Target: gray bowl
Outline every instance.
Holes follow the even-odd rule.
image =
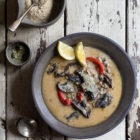
[[[96,34],[92,33],[77,33],[75,34],[69,35],[63,38],[59,39],[60,40],[70,45],[74,45],[78,42],[81,41],[86,45],[97,48],[107,53],[114,61],[118,67],[120,71],[123,81],[123,89],[122,93],[123,93],[118,107],[116,110],[108,119],[101,123],[95,126],[84,128],[77,128],[71,127],[57,120],[50,112],[46,106],[43,99],[41,89],[41,83],[43,74],[46,67],[51,59],[55,56],[56,52],[56,48],[58,40],[49,46],[39,59],[36,65],[33,73],[32,82],[32,93],[35,104],[38,111],[46,123],[51,127],[60,133],[61,133],[66,136],[78,138],[90,138],[98,136],[104,134],[109,131],[115,127],[124,119],[128,112],[132,104],[134,98],[136,87],[136,77],[133,65],[129,57],[121,47],[116,43],[110,39],[101,35]]]
[[[17,41],[9,43],[6,49],[6,57],[7,59],[12,65],[17,66],[21,66],[25,64],[30,60],[31,54],[30,49],[27,44],[21,41]],[[24,61],[20,62],[12,58],[12,50],[15,49],[16,46],[23,46],[25,50],[26,55],[25,53],[24,58],[25,56]]]
[[[54,4],[52,11],[52,13],[48,21],[43,23],[36,23],[29,19],[28,16],[25,17],[21,23],[22,24],[29,25],[33,26],[40,27],[48,26],[54,23],[61,17],[64,12],[66,5],[66,0],[57,0]],[[25,9],[25,0],[18,0],[18,17],[22,16],[20,15],[25,11],[24,7]]]

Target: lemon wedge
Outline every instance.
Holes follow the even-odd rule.
[[[77,59],[82,66],[84,67],[88,66],[86,65],[86,61],[85,54],[83,44],[84,43],[80,42],[76,45],[75,52],[75,54]]]
[[[74,60],[75,58],[75,56],[74,49],[70,46],[60,41],[58,41],[57,49],[60,56],[67,60]]]

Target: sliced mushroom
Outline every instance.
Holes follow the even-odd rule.
[[[79,66],[81,65],[77,62],[71,62],[73,63],[69,63],[65,66],[64,70],[65,72],[68,71],[71,66],[79,65]]]
[[[109,75],[105,74],[103,75],[104,77],[103,82],[107,84],[109,87],[110,88],[112,88],[113,82],[112,84],[112,79]]]
[[[95,107],[97,107],[100,108],[98,107],[104,108],[111,104],[113,98],[109,93],[105,93],[102,97],[97,100],[95,104]]]
[[[47,71],[48,74],[50,74],[54,72],[58,67],[57,64],[53,63],[55,64],[52,64],[51,66]]]
[[[94,92],[88,91],[84,93],[87,94],[91,102],[92,101],[96,98],[95,97],[94,94],[92,93]]]
[[[88,110],[85,109],[78,101],[74,100],[72,102],[73,106],[77,109],[82,113],[84,117],[89,118],[91,111],[90,109]]]
[[[63,84],[59,82],[58,81],[58,85],[57,83],[59,89],[63,92],[68,93],[73,93],[74,92],[74,88],[71,83],[67,82]]]
[[[67,117],[66,118],[67,120],[71,120],[75,118],[78,118],[79,117],[79,113],[80,112],[76,111],[74,112]]]
[[[87,106],[87,102],[86,98],[84,98],[81,103],[81,105],[85,108]]]
[[[56,78],[65,76],[65,73],[62,71],[58,70],[54,72],[54,77]]]
[[[81,84],[81,79],[78,75],[72,74],[66,74],[66,79],[72,82],[80,82]]]
[[[108,73],[104,73],[103,75],[99,76],[99,79],[101,83],[102,84],[100,85],[105,84],[110,88],[114,87],[113,86],[113,81],[111,77]]]

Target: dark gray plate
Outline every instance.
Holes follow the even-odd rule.
[[[60,18],[64,11],[66,6],[66,0],[58,0],[54,2],[54,7],[53,5],[52,13],[50,17],[48,22],[42,23],[36,23],[32,21],[28,18],[28,16],[25,17],[21,23],[24,24],[33,26],[40,27],[48,26],[54,23]],[[18,17],[22,16],[21,15],[25,10],[25,0],[18,0]]]
[[[77,128],[71,127],[59,121],[50,113],[43,100],[41,90],[41,84],[42,78],[45,68],[48,64],[49,62],[56,53],[56,48],[58,40],[49,46],[39,59],[35,67],[32,80],[32,92],[34,101],[37,108],[40,114],[46,123],[51,127],[62,134],[70,137],[83,138],[89,138],[98,136],[103,134],[109,131],[119,124],[125,117],[127,114],[130,108],[134,98],[136,87],[136,81],[134,68],[130,59],[123,49],[116,43],[110,39],[100,35],[91,33],[77,33],[75,34],[69,35],[63,38],[59,39],[60,40],[70,45],[74,45],[78,42],[81,41],[86,45],[97,48],[107,53],[114,61],[118,67],[122,76],[123,82],[123,88],[121,100],[118,107],[114,113],[107,120],[102,123],[98,125],[86,128]]]

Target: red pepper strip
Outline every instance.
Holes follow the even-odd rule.
[[[61,92],[58,88],[57,93],[58,91],[58,96],[61,102],[62,103],[67,106],[70,106],[71,104],[71,99],[67,98],[66,100],[65,97],[63,93],[64,92]]]
[[[83,92],[79,92],[77,96],[77,99],[80,104],[82,100],[83,98],[83,94],[82,96]]]
[[[100,69],[100,75],[102,75],[104,70],[104,66],[103,65],[98,59],[91,57],[86,57],[86,60],[89,60],[98,65]]]
[[[95,67],[97,72],[100,72],[100,70],[99,66],[95,65],[97,66]]]

